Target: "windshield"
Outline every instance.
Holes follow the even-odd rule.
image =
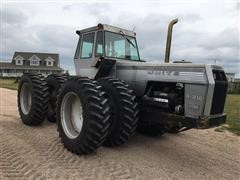
[[[105,53],[107,57],[117,58],[120,59],[135,60],[139,60],[138,50],[137,47],[135,38],[123,34],[119,34],[106,31],[105,34]]]

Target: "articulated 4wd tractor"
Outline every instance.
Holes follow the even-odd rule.
[[[165,63],[159,64],[148,63],[140,59],[138,48],[134,32],[119,28],[103,24],[98,24],[97,26],[81,30],[76,32],[79,37],[74,60],[77,76],[69,76],[58,74],[54,74],[44,77],[40,74],[26,73],[21,77],[18,90],[18,102],[19,112],[23,123],[30,126],[41,124],[46,118],[50,121],[56,121],[60,138],[65,147],[73,153],[82,154],[92,153],[96,148],[103,144],[107,146],[118,146],[128,141],[129,137],[134,134],[136,129],[143,133],[162,134],[166,132],[176,133],[193,128],[207,128],[217,126],[225,122],[226,116],[223,112],[227,89],[227,81],[224,71],[221,66],[186,63],[169,63],[172,29],[177,20],[173,20],[169,25],[167,41]]]

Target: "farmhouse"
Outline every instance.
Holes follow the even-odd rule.
[[[46,75],[54,73],[60,73],[64,71],[61,67],[60,69],[59,60],[59,56],[58,54],[48,53],[44,53],[24,52],[15,52],[14,54],[11,62],[0,62],[0,76],[7,77],[16,77],[20,76],[25,72],[34,72],[41,73],[44,75]]]
[[[228,80],[228,82],[234,82],[235,80],[235,73],[226,72],[226,76]]]

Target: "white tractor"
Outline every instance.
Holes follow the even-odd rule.
[[[74,60],[77,76],[69,76],[58,74],[53,74],[45,78],[40,74],[25,73],[20,80],[18,91],[18,105],[21,118],[24,124],[32,126],[41,124],[46,118],[50,121],[56,121],[60,138],[65,147],[73,153],[82,154],[92,153],[96,148],[103,144],[107,146],[118,146],[126,142],[135,131],[137,127],[142,133],[163,134],[166,132],[172,132],[176,133],[193,128],[207,128],[220,125],[225,122],[226,116],[223,112],[227,90],[227,80],[224,71],[220,66],[212,65],[185,63],[169,63],[172,29],[177,20],[173,20],[169,25],[167,42],[165,63],[161,64],[154,64],[146,62],[140,58],[137,44],[134,32],[119,28],[103,24],[98,24],[97,26],[77,31],[79,38]]]

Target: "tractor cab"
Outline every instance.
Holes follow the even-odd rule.
[[[140,61],[139,53],[137,43],[135,37],[136,33],[131,31],[103,24],[98,24],[97,26],[81,30],[76,32],[79,36],[77,48],[75,54],[74,59],[76,71],[77,74],[86,76],[96,78],[97,72],[99,72],[99,66],[104,62],[104,72],[105,74],[108,70],[105,68],[109,67],[109,71],[111,66],[111,65],[115,64],[116,60],[135,61]]]

